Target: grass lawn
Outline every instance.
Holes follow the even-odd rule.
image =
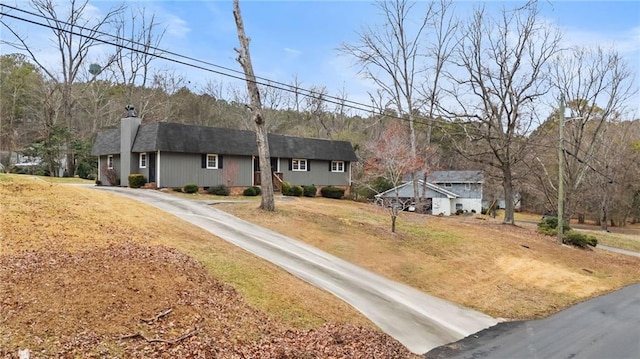
[[[0,304],[0,357],[17,354],[18,349],[25,348],[48,357],[96,357],[104,355],[150,357],[162,352],[177,357],[193,356],[206,357],[215,352],[222,357],[242,357],[260,345],[266,357],[278,357],[268,354],[272,344],[260,342],[282,338],[287,332],[299,339],[275,344],[280,347],[288,345],[295,358],[314,346],[295,344],[296,340],[314,340],[319,345],[332,346],[313,336],[330,335],[347,329],[356,342],[376,350],[381,346],[401,354],[392,357],[407,357],[408,353],[401,345],[381,332],[367,319],[339,299],[302,281],[282,270],[196,227],[182,222],[173,216],[120,196],[78,186],[35,180],[32,176],[0,175],[1,218],[2,238],[0,242]],[[123,340],[118,338],[134,333],[166,339],[177,338],[195,329],[198,334],[177,345],[147,343],[139,337]],[[141,318],[151,318],[167,309],[173,309],[166,319],[144,323]]]
[[[555,238],[538,234],[534,226],[517,226],[503,225],[500,220],[481,215],[444,217],[428,216],[405,212],[401,213],[395,234],[391,233],[388,211],[370,204],[320,198],[296,198],[276,203],[277,211],[273,213],[258,211],[255,204],[239,203],[219,203],[217,207],[247,220],[308,243],[356,264],[429,293],[481,311],[496,317],[511,319],[541,318],[581,301],[640,281],[640,258],[625,256],[601,250],[584,250],[555,244]],[[602,234],[595,235],[604,242]]]
[[[202,230],[154,208],[109,193],[32,176],[0,175],[1,234],[0,249],[0,357],[14,356],[21,347],[44,357],[210,357],[214,352],[219,357],[299,358],[303,357],[370,357],[401,358],[412,357],[398,343],[378,331],[367,319],[345,303],[266,262]],[[210,201],[219,199],[214,206],[250,221],[305,242],[378,273],[424,291],[504,319],[541,318],[576,303],[640,281],[640,259],[599,250],[583,250],[555,244],[555,238],[539,235],[534,226],[507,226],[499,220],[480,215],[440,217],[401,213],[395,233],[391,233],[388,212],[374,205],[321,198],[279,198],[275,213],[257,210],[259,197],[249,198],[175,194]],[[614,234],[594,233],[602,243],[633,243],[634,239]],[[144,338],[179,339],[176,343],[149,343]]]

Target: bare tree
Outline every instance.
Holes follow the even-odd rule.
[[[572,99],[567,105],[571,112],[564,130],[563,157],[565,173],[565,185],[566,193],[564,206],[566,214],[566,218],[570,218],[576,208],[575,203],[579,196],[584,190],[583,186],[587,175],[592,169],[588,168],[604,153],[608,152],[612,142],[605,140],[605,132],[608,123],[619,119],[624,110],[624,105],[634,93],[633,88],[632,75],[626,63],[615,50],[575,48],[555,60],[553,68],[553,81],[565,98]]]
[[[117,15],[125,9],[122,5],[111,8],[103,15],[97,18],[88,14],[89,0],[70,0],[67,8],[62,15],[58,13],[59,3],[54,0],[32,0],[31,5],[34,11],[41,16],[52,31],[54,35],[61,65],[59,70],[51,69],[41,60],[30,46],[26,36],[17,33],[11,25],[2,20],[2,24],[15,36],[18,42],[17,46],[28,53],[34,62],[57,86],[57,90],[61,93],[60,100],[61,117],[66,122],[68,137],[65,142],[66,148],[66,168],[67,174],[72,177],[75,173],[74,155],[71,149],[71,142],[76,121],[80,121],[75,114],[76,99],[73,95],[73,85],[82,69],[87,65],[86,61],[89,55],[90,50],[100,44],[99,39],[104,37],[104,32]]]
[[[422,72],[420,61],[422,56],[420,42],[423,32],[428,24],[428,16],[423,17],[415,27],[408,16],[414,11],[415,4],[410,4],[405,0],[394,1],[377,1],[376,6],[381,10],[386,22],[380,26],[370,27],[365,27],[359,35],[359,40],[357,44],[344,44],[340,47],[342,52],[354,58],[360,68],[359,72],[366,78],[372,81],[380,88],[388,103],[395,107],[399,116],[407,116],[409,123],[409,133],[410,155],[415,158],[416,152],[415,115],[417,110],[415,78]],[[414,182],[414,196],[418,197],[417,181]],[[415,168],[410,175],[415,180]],[[383,110],[387,106],[379,108]]]
[[[268,135],[264,118],[262,114],[262,105],[260,95],[252,65],[249,48],[249,39],[246,37],[238,0],[234,0],[234,8],[233,12],[238,32],[238,37],[241,47],[240,49],[236,49],[238,56],[237,60],[243,68],[245,75],[248,92],[250,96],[251,102],[250,103],[253,121],[255,125],[256,138],[259,156],[259,160],[262,195],[260,209],[271,211],[275,210],[269,147],[268,140]]]
[[[426,137],[425,142],[427,146],[431,146],[431,138],[433,122],[437,115],[436,112],[441,101],[442,93],[441,82],[443,79],[444,70],[455,48],[455,37],[459,28],[459,22],[454,18],[452,8],[452,2],[449,0],[441,0],[431,3],[427,13],[428,27],[432,30],[425,43],[427,47],[425,54],[427,65],[427,70],[425,73],[425,80],[419,89],[419,92],[425,103],[427,121],[425,133]]]
[[[163,27],[156,21],[155,14],[148,15],[145,8],[134,8],[129,15],[121,14],[115,20],[115,30],[118,55],[114,57],[114,64],[108,69],[112,72],[114,82],[125,87],[124,100],[129,104],[135,104],[138,116],[143,118],[146,113],[153,111],[153,101],[149,97],[151,92],[146,90],[148,85],[158,86],[158,74],[153,71],[151,67],[152,61],[163,53],[159,49],[167,27]]]
[[[406,141],[407,135],[407,128],[401,124],[397,123],[393,123],[382,133],[380,137],[370,142],[367,147],[368,154],[364,169],[368,176],[373,178],[381,176],[385,178],[393,187],[392,196],[387,199],[381,199],[382,203],[389,211],[391,222],[391,231],[396,232],[396,223],[400,210],[406,208],[407,204],[402,202],[399,196],[398,186],[402,184],[406,175],[410,173],[417,167],[423,165],[419,158],[410,154],[410,144]]]
[[[452,127],[464,131],[461,142],[459,132],[450,136],[457,151],[470,160],[494,167],[499,171],[504,191],[505,205],[504,223],[514,223],[514,169],[524,158],[528,148],[527,137],[537,120],[536,104],[551,90],[547,77],[550,70],[548,65],[559,50],[560,32],[540,19],[536,2],[531,2],[522,7],[512,10],[503,9],[499,18],[493,18],[487,15],[483,8],[477,9],[462,33],[452,58],[455,68],[446,74],[453,86],[446,91],[455,104],[446,109],[442,108],[451,119],[461,121],[467,125]]]

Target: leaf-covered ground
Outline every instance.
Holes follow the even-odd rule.
[[[343,303],[329,295],[232,247],[215,238],[148,207],[97,191],[0,176],[0,194],[2,201],[0,256],[0,358],[18,358],[19,350],[28,349],[32,358],[363,358],[403,358],[414,357],[402,345],[363,320]],[[235,287],[244,291],[249,285],[253,305]],[[274,301],[284,302],[283,307],[295,307],[291,312],[276,305]],[[262,306],[276,310],[270,313],[258,308]],[[211,274],[220,272],[223,280]],[[314,313],[305,317],[305,310]],[[316,305],[316,310],[304,309]],[[259,272],[250,271],[253,265]]]
[[[98,249],[67,253],[54,250],[0,256],[2,291],[2,346],[0,354],[5,357],[16,357],[19,349],[29,348],[33,358],[42,357],[239,358],[304,358],[357,357],[404,358],[410,355],[399,343],[376,330],[347,325],[326,324],[316,329],[298,330],[288,328],[248,305],[234,289],[211,278],[199,263],[174,249],[160,246],[145,246],[129,242]]]

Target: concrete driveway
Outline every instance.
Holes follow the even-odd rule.
[[[280,267],[298,277],[337,296],[357,309],[388,334],[396,339],[416,354],[423,354],[434,348],[459,340],[498,323],[496,319],[445,300],[431,296],[405,285],[390,280],[324,252],[316,248],[247,222],[212,207],[206,202],[182,198],[157,191],[110,187],[92,187],[96,189],[119,194],[145,203],[170,213],[250,252]]]

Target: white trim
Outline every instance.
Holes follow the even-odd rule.
[[[307,171],[308,166],[308,162],[307,159],[292,159],[292,171],[296,172],[300,171],[301,172]],[[296,161],[297,163],[297,169],[296,166]],[[301,165],[304,163],[304,166]]]
[[[107,158],[107,169],[111,169],[115,168],[113,166],[113,155],[108,155]]]
[[[340,173],[344,173],[345,171],[345,162],[343,161],[331,161],[331,172]],[[335,164],[335,168],[334,170],[334,166]]]
[[[157,153],[156,168],[156,187],[158,188],[162,187],[160,185],[160,152],[158,149]]]
[[[219,167],[219,156],[216,154],[206,154],[206,169],[218,169]],[[215,157],[215,166],[210,166],[210,156],[213,157]]]
[[[97,156],[98,158],[98,165],[97,167],[98,171],[97,176],[98,174],[97,179],[97,180],[101,182],[101,159],[100,161],[101,156]]]
[[[139,168],[147,168],[147,164],[148,158],[147,153],[139,153]]]

